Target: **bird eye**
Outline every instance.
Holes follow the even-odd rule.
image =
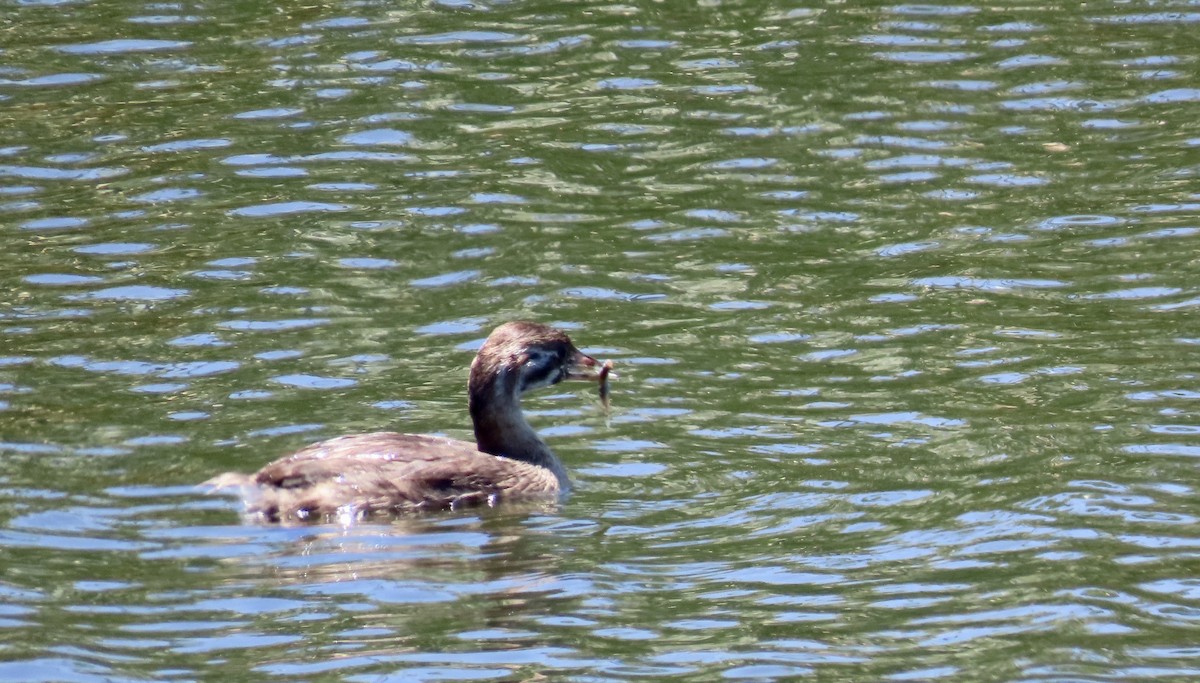
[[[521,390],[523,391],[553,384],[562,379],[561,375],[554,373],[557,368],[556,356],[552,353],[542,349],[529,349],[526,353],[526,359],[522,373],[522,379]]]

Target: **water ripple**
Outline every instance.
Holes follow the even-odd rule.
[[[84,293],[65,295],[65,299],[73,301],[102,300],[129,301],[164,301],[178,299],[189,296],[190,290],[144,285],[129,285],[98,289]]]
[[[8,86],[33,88],[78,86],[103,80],[107,77],[102,74],[90,73],[58,73],[31,77],[20,79],[0,78],[0,87]]]
[[[333,203],[306,201],[289,201],[251,206],[230,210],[229,214],[233,216],[261,218],[295,214],[312,213],[343,212],[352,209],[352,205]]]
[[[1037,289],[1065,287],[1067,283],[1061,281],[1045,279],[1003,279],[981,278],[969,276],[938,276],[913,279],[912,284],[921,287],[959,289],[975,289],[985,291],[1007,291],[1015,289]]]
[[[129,169],[119,168],[63,169],[26,166],[0,165],[0,177],[15,177],[27,179],[48,180],[92,181],[104,180],[119,177],[129,173]]]
[[[55,49],[68,54],[101,55],[180,50],[190,47],[193,43],[186,41],[180,41],[153,39],[115,39],[91,43],[57,46]]]

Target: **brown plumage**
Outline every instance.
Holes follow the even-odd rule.
[[[596,360],[578,351],[564,332],[534,322],[511,322],[494,329],[473,361],[468,386],[469,406],[477,444],[442,437],[384,432],[339,437],[316,443],[271,463],[254,474],[227,473],[207,482],[218,488],[241,488],[248,514],[269,521],[314,520],[336,515],[357,518],[369,515],[452,508],[497,502],[509,498],[555,495],[569,487],[569,478],[561,462],[526,422],[520,406],[521,393],[569,379],[597,380]]]

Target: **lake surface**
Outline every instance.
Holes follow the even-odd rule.
[[[714,2],[134,3],[7,0],[0,5],[0,680],[25,681],[783,680],[1123,681],[1200,679],[1200,502],[1200,285],[1200,5],[1194,2],[943,4]],[[281,528],[242,524],[237,501],[203,494],[195,485],[225,470],[248,471],[320,437],[381,429],[470,437],[465,405],[466,366],[491,327],[517,317],[562,325],[585,351],[618,363],[610,417],[587,386],[560,385],[525,402],[532,422],[573,470],[577,490],[560,504],[465,511],[368,524]]]

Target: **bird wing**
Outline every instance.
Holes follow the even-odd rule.
[[[249,509],[275,519],[293,509],[307,517],[347,513],[362,514],[454,508],[489,503],[509,495],[550,494],[559,489],[553,472],[524,462],[479,452],[472,443],[435,437],[384,432],[337,438],[315,444],[263,468],[254,478],[259,499]]]

